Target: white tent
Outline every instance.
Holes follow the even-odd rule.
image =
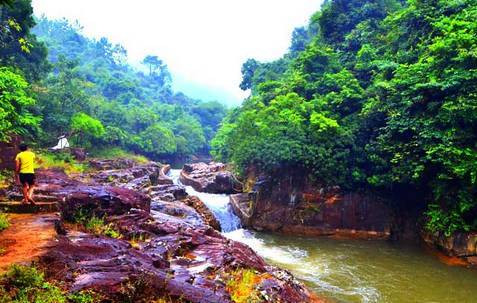
[[[59,140],[56,146],[49,148],[52,150],[60,150],[65,148],[69,148],[70,146],[68,141],[66,137],[65,136],[61,136],[60,138],[59,136]]]

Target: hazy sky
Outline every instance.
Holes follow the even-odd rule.
[[[131,63],[139,63],[146,54],[157,55],[166,62],[173,76],[175,87],[194,97],[199,97],[233,103],[238,102],[247,95],[238,88],[241,78],[240,70],[243,62],[249,57],[264,61],[274,60],[282,56],[290,45],[291,33],[295,27],[306,25],[312,14],[319,9],[322,0],[128,0],[33,0],[34,11],[37,16],[44,14],[50,18],[66,18],[73,21],[78,20],[83,27],[86,35],[98,38],[104,36],[113,42],[122,44],[127,50]]]

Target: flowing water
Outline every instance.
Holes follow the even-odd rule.
[[[320,237],[315,238],[291,236],[254,232],[240,228],[240,221],[232,212],[227,195],[219,195],[196,192],[188,185],[186,189],[189,194],[199,196],[220,221],[225,236],[248,245],[269,262],[290,271],[317,293],[329,298],[334,302],[393,302],[405,303],[412,302],[445,303],[477,303],[477,270],[445,265],[434,256],[429,254],[420,246],[382,241],[341,240]],[[177,184],[180,170],[172,170],[171,175]]]

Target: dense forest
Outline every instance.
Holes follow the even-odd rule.
[[[456,231],[477,230],[477,4],[474,0],[334,0],[325,2],[320,10],[312,17],[308,26],[294,30],[290,51],[278,61],[262,63],[250,58],[243,66],[241,88],[253,92],[241,107],[230,112],[212,143],[212,152],[218,159],[233,163],[242,174],[251,166],[258,168],[263,172],[272,173],[284,168],[301,170],[322,186],[338,186],[347,191],[365,190],[385,193],[401,204],[412,196],[412,202],[424,208],[425,226],[431,231],[441,231],[449,235]]]
[[[300,170],[321,186],[338,186],[347,191],[375,191],[393,197],[398,203],[411,202],[424,209],[426,227],[431,231],[441,231],[449,235],[456,231],[477,230],[477,5],[474,0],[327,0],[311,18],[308,26],[295,29],[288,54],[276,61],[263,63],[250,58],[242,67],[243,80],[239,87],[252,93],[240,107],[229,111],[220,103],[195,100],[171,89],[172,78],[165,63],[153,54],[144,57],[142,69],[133,68],[127,61],[127,51],[120,45],[114,45],[105,38],[93,39],[83,36],[80,25],[61,20],[34,19],[30,0],[4,1],[0,2],[0,140],[4,141],[16,133],[41,147],[52,145],[60,135],[69,135],[75,145],[91,148],[116,146],[159,159],[183,159],[199,153],[208,153],[210,139],[214,158],[231,163],[243,174],[252,166],[266,173],[289,169]]]
[[[215,101],[205,102],[193,99],[171,89],[172,78],[165,63],[155,55],[147,55],[143,61],[143,70],[134,69],[127,61],[127,53],[123,46],[110,43],[106,38],[92,39],[82,35],[80,24],[71,24],[65,20],[49,20],[44,17],[34,19],[30,0],[17,0],[0,6],[0,116],[0,140],[6,140],[13,134],[18,134],[38,146],[53,146],[60,135],[68,135],[74,145],[89,148],[106,148],[114,146],[159,159],[185,159],[193,155],[208,152],[210,142],[227,110],[221,103]]]

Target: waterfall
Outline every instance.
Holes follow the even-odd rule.
[[[177,169],[172,169],[170,172],[170,176],[173,180],[174,184],[181,185],[185,187],[188,194],[192,196],[196,196],[204,202],[207,207],[211,210],[219,222],[224,233],[235,231],[241,227],[240,223],[240,219],[235,215],[230,204],[229,195],[223,194],[214,194],[198,192],[194,190],[191,186],[185,186],[180,182],[179,178],[181,170]]]

